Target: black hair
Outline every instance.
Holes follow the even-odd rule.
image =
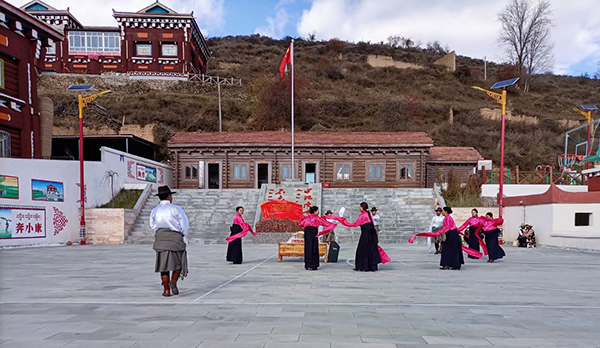
[[[369,211],[369,207],[367,203],[365,202],[361,202],[360,205],[363,209],[363,210],[367,212]]]
[[[443,209],[446,213],[451,214],[453,213],[453,211],[451,207],[446,206],[446,207],[443,208]]]
[[[487,217],[489,215],[490,218],[493,218],[493,213],[491,212],[487,212],[486,215]]]
[[[163,200],[167,200],[168,198],[171,194],[167,193],[163,194],[159,194],[158,196],[161,201]]]
[[[237,206],[235,210],[236,212],[237,213],[240,209],[244,209],[243,208],[242,206]]]
[[[478,210],[475,208],[473,208],[472,211],[475,211],[473,212],[478,213]]]
[[[311,206],[309,210],[309,213],[312,214],[313,214],[319,210],[318,206]]]

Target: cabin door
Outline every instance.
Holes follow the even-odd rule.
[[[268,184],[272,182],[272,171],[271,162],[258,162],[260,163],[256,163],[256,167],[255,169],[256,175],[256,179],[255,184],[256,188],[261,188],[263,184]]]
[[[205,165],[205,189],[222,189],[222,165],[221,161],[207,161]]]
[[[304,182],[307,183],[315,183],[319,182],[319,165],[318,161],[306,161],[304,162],[303,163],[303,174]]]

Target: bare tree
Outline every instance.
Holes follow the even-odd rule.
[[[111,193],[111,201],[114,207],[114,184],[115,178],[119,178],[119,173],[113,170],[108,170],[107,172],[106,170],[104,177],[103,182],[109,182]]]
[[[387,44],[390,46],[395,48],[399,46],[402,40],[402,38],[401,36],[396,34],[397,35],[390,35],[387,39]]]
[[[520,72],[525,91],[528,91],[531,80],[535,75],[549,71],[553,65],[553,44],[551,40],[551,29],[553,25],[553,18],[550,3],[546,0],[541,0],[534,4],[529,0],[512,0],[498,15],[498,20],[501,24],[499,42],[505,49],[508,59]]]

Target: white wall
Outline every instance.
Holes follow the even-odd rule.
[[[506,237],[509,242],[517,239],[520,224],[524,222],[532,225],[536,235],[536,240],[538,244],[566,248],[589,249],[600,250],[600,202],[596,204],[550,204],[526,206],[509,207],[505,207],[505,225]],[[592,217],[591,226],[574,226],[575,212],[588,212],[592,213]]]
[[[35,207],[44,209],[46,216],[46,238],[0,239],[0,246],[9,246],[64,243],[68,241],[79,242],[79,208],[80,190],[78,184],[80,180],[79,175],[79,161],[69,161],[8,158],[0,158],[0,175],[19,177],[19,199],[0,198],[0,209],[7,206],[22,207]],[[84,162],[84,169],[86,192],[86,208],[93,208],[107,203],[111,200],[110,183],[106,174],[110,169],[118,174],[114,181],[114,193],[118,193],[125,185],[131,189],[139,186],[142,190],[146,184],[152,184],[155,190],[157,186],[166,185],[173,187],[173,170],[170,166],[112,149],[102,147],[102,162]],[[64,191],[64,202],[32,201],[31,179],[51,181],[63,183]],[[137,164],[155,168],[157,175],[156,183],[138,179],[136,173]],[[54,207],[65,216],[68,221],[62,230],[55,235],[53,220],[55,213]],[[4,225],[4,221],[0,221],[0,232]]]
[[[545,193],[549,189],[550,185],[532,184],[505,184],[503,189],[505,197],[510,197],[526,195],[532,195]],[[484,184],[482,187],[481,197],[497,197],[499,190],[499,184]],[[558,188],[568,192],[587,192],[587,185],[557,185]]]

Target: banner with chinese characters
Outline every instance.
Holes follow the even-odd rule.
[[[140,180],[157,183],[157,172],[156,168],[148,167],[144,165],[138,163],[137,166],[137,179]]]
[[[302,206],[296,203],[284,200],[274,200],[276,201],[271,201],[261,204],[262,219],[288,219],[294,221],[298,221],[302,215]]]
[[[28,207],[6,206],[0,206],[0,239],[42,238],[46,238],[46,212],[44,207]]]

